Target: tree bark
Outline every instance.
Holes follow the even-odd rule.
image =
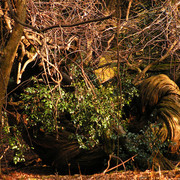
[[[23,33],[23,26],[22,26],[16,22],[15,21],[14,26],[11,35],[6,45],[2,50],[0,58],[0,127],[2,124],[2,109],[3,105],[5,102],[6,92],[9,80],[12,67],[17,50],[21,37]],[[26,0],[16,0],[16,5],[15,3],[17,17],[23,22],[25,22],[26,16]]]

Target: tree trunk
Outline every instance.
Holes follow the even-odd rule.
[[[23,33],[23,26],[15,22],[14,25],[11,35],[6,45],[2,50],[0,58],[0,127],[2,124],[2,108],[6,98],[5,97],[8,84],[10,76],[11,70],[14,60],[21,37]],[[26,16],[26,0],[16,0],[16,5],[15,3],[16,9],[16,14],[18,18],[21,22],[25,22]]]

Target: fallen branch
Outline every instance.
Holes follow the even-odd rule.
[[[112,157],[117,159],[121,161],[123,165],[125,172],[126,170],[125,163],[118,157],[112,154],[110,156],[109,154],[108,167],[104,170],[103,174],[104,173],[105,175],[106,171],[107,173],[110,166],[110,162]]]
[[[129,161],[132,160],[134,161],[134,157],[138,156],[136,155],[138,154],[135,155],[127,160],[123,162],[122,163],[115,166],[108,170],[106,169],[104,172],[104,174],[117,168],[118,167],[122,166],[123,165]]]

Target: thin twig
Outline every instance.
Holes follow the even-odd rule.
[[[128,21],[129,17],[130,10],[131,6],[133,0],[129,0],[129,2],[126,16],[126,21]]]
[[[1,161],[2,159],[10,147],[9,144],[6,149],[4,151],[0,158]]]
[[[110,166],[110,162],[112,157],[112,154],[109,155],[108,165],[106,169],[104,170],[103,174],[105,174],[108,170]]]

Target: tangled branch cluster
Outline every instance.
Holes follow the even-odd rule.
[[[39,37],[41,38],[42,45],[37,47],[37,51],[42,60],[46,74],[51,77],[52,80],[58,84],[62,81],[62,75],[60,66],[65,64],[67,69],[69,65],[75,63],[81,70],[84,77],[88,82],[88,77],[87,77],[83,67],[84,65],[88,66],[93,64],[94,65],[104,50],[110,48],[105,43],[114,36],[112,32],[106,28],[107,24],[100,22],[96,22],[85,24],[79,26],[73,27],[61,27],[61,24],[73,24],[99,18],[104,17],[106,12],[104,11],[105,5],[97,0],[89,1],[66,1],[66,2],[58,0],[59,1],[46,1],[48,2],[40,1],[36,1],[28,0],[28,10],[29,22],[33,26],[40,29],[47,28],[54,25],[59,25],[59,28],[54,28],[49,30]]]
[[[135,83],[142,78],[149,69],[153,69],[158,64],[165,60],[172,66],[170,68],[175,75],[180,69],[179,44],[179,18],[180,16],[179,11],[180,2],[173,3],[169,0],[167,1],[151,2],[131,1],[127,2],[125,1],[121,4],[120,26],[117,26],[117,18],[114,17],[105,21],[98,21],[82,24],[80,23],[107,16],[112,9],[117,10],[114,6],[110,7],[107,4],[113,4],[105,1],[93,0],[78,1],[71,0],[65,1],[59,0],[39,1],[27,0],[27,10],[28,14],[27,23],[37,29],[48,29],[44,33],[36,32],[29,28],[25,28],[20,46],[19,63],[19,72],[17,76],[17,82],[20,82],[23,73],[30,62],[36,62],[36,59],[40,59],[42,63],[46,77],[50,77],[56,84],[61,84],[63,77],[63,72],[73,76],[72,63],[78,67],[88,86],[93,87],[87,74],[88,68],[84,68],[89,66],[94,70],[103,64],[98,64],[101,57],[110,52],[114,55],[107,54],[110,61],[116,65],[117,47],[117,41],[115,41],[116,33],[118,34],[118,51],[121,65],[136,72],[139,76],[133,81]],[[6,44],[4,37],[8,37],[12,30],[13,22],[8,15],[8,6],[6,5],[0,11],[4,18],[3,25],[5,27],[1,37],[1,44]],[[77,24],[77,26],[67,27],[63,25],[68,25]],[[27,63],[22,62],[24,57]]]
[[[175,72],[178,72],[180,67],[179,65],[180,59],[178,52],[180,47],[179,40],[180,35],[179,32],[179,19],[180,15],[178,10],[180,3],[172,4],[171,5],[171,1],[166,1],[157,6],[155,5],[151,7],[145,7],[145,2],[143,6],[143,4],[139,2],[132,5],[131,9],[134,9],[134,16],[130,16],[129,20],[122,24],[122,37],[119,43],[120,49],[120,55],[122,59],[129,68],[135,70],[140,74],[139,79],[143,77],[147,71],[155,65],[164,60],[165,60],[173,66]]]

